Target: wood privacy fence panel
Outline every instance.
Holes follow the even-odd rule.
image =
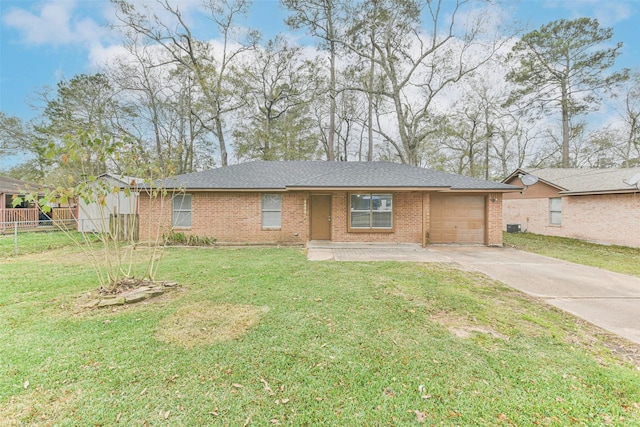
[[[139,216],[136,214],[110,214],[110,232],[113,238],[119,241],[138,241],[139,237]]]

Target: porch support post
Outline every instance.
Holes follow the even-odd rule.
[[[18,222],[14,222],[14,255],[17,256],[18,254]]]
[[[422,192],[422,247],[427,247],[427,235],[429,228],[429,221],[430,211],[429,213],[430,205],[430,200],[429,193],[425,192]]]

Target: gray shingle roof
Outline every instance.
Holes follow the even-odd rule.
[[[145,181],[143,178],[125,175],[121,175],[113,173],[105,173],[97,177],[99,178],[110,178],[115,181],[116,181],[124,187],[135,186],[144,186]]]
[[[624,183],[632,177],[640,172],[640,168],[593,169],[561,168],[526,169],[526,173],[530,173],[538,176],[541,180],[557,187],[562,190],[560,194],[587,193],[605,193],[625,191],[637,191],[636,187]]]
[[[160,184],[168,188],[179,188],[197,190],[213,189],[228,190],[271,190],[325,188],[438,188],[460,190],[511,191],[520,189],[514,186],[437,171],[390,162],[338,162],[316,161],[255,161],[189,174],[181,175],[165,180]]]

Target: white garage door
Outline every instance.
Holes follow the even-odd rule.
[[[469,195],[454,195],[432,194],[430,198],[430,220],[429,243],[481,244],[485,244],[485,196]]]

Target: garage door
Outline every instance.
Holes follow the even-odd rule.
[[[430,198],[430,220],[429,243],[485,244],[485,197],[474,195],[454,195],[432,194]]]

